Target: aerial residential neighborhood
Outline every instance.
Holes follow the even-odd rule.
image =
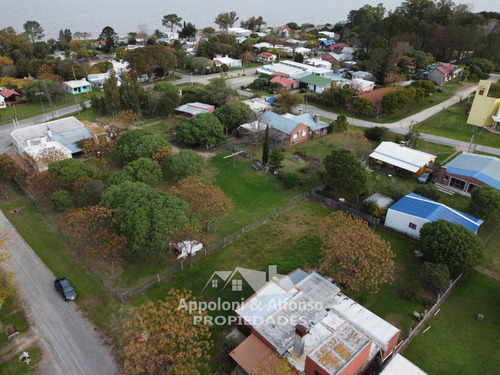
[[[81,28],[78,16],[71,25],[47,22],[44,13],[9,6],[13,24],[0,24],[0,374],[322,374],[497,374],[500,367],[500,89],[500,14],[495,9],[438,0],[411,0],[392,4],[365,4],[340,16],[340,5],[326,4],[314,23],[304,22],[309,13],[282,12],[253,7],[251,16],[242,4],[229,4],[230,10],[207,11],[202,25],[194,12],[156,10],[156,18],[123,31],[124,21],[109,14],[104,28],[95,17]],[[123,3],[122,14],[139,19],[142,12]],[[324,15],[338,6],[327,22]]]

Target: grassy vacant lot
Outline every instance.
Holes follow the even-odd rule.
[[[500,148],[500,135],[492,133],[479,127],[466,124],[468,116],[465,112],[467,108],[467,104],[462,102],[446,108],[443,113],[437,114],[418,124],[418,130],[422,133],[426,133],[449,138],[466,142],[470,142],[472,136],[474,135],[474,142],[481,145]]]
[[[463,280],[461,280],[453,292],[443,304],[438,315],[430,319],[425,327],[431,326],[428,332],[417,335],[403,354],[429,374],[457,375],[462,374],[497,374],[500,367],[500,359],[498,352],[500,343],[500,281],[474,271]],[[476,318],[477,314],[484,314],[484,321],[480,322]]]
[[[297,268],[311,270],[316,267],[320,258],[321,241],[314,233],[318,219],[328,214],[332,211],[309,200],[298,204],[295,208],[263,226],[250,232],[239,240],[212,254],[199,260],[192,269],[184,269],[167,281],[155,285],[147,291],[147,296],[141,296],[133,300],[133,304],[138,304],[150,299],[154,300],[162,299],[170,288],[189,289],[198,300],[209,301],[215,300],[219,297],[224,301],[240,301],[249,297],[254,291],[244,287],[242,292],[222,291],[214,291],[209,288],[202,291],[214,271],[223,270],[231,271],[238,267],[267,271],[268,265],[278,265],[278,273],[285,274]],[[416,245],[388,232],[379,232],[384,239],[390,242],[397,257],[396,262],[395,282],[391,285],[384,285],[379,293],[375,295],[362,294],[358,296],[352,296],[376,313],[402,329],[405,334],[413,321],[411,313],[416,310],[423,311],[424,301],[409,302],[401,298],[401,291],[411,279],[416,277],[418,262],[411,254]],[[231,328],[228,326],[214,326],[212,331],[216,349],[222,347],[223,335]],[[212,372],[220,371],[219,356],[212,360]],[[217,312],[213,315],[234,315],[233,311]]]
[[[37,347],[33,347],[31,348],[24,348],[29,354],[31,361],[29,365],[23,362],[19,362],[18,356],[16,356],[0,366],[0,374],[18,375],[22,375],[26,374],[33,375],[38,373],[37,369],[38,363],[41,359],[42,355],[41,349]]]
[[[0,203],[0,207],[9,220],[15,227],[24,239],[35,251],[42,260],[55,275],[71,275],[71,281],[79,291],[78,305],[91,315],[94,323],[102,327],[108,327],[112,324],[111,317],[118,304],[114,298],[106,291],[98,275],[84,266],[81,258],[69,250],[63,237],[51,227],[30,200],[25,197],[12,198],[8,203]],[[14,208],[21,209],[18,213],[9,213]]]

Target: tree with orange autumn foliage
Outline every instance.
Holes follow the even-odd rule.
[[[152,157],[152,159],[156,161],[162,168],[162,169],[166,167],[169,155],[172,153],[172,147],[168,146],[163,146],[158,148],[156,152]]]
[[[333,278],[335,282],[345,287],[350,291],[356,293],[363,289],[374,293],[378,292],[381,283],[392,283],[394,270],[394,260],[395,256],[391,249],[390,243],[382,239],[369,227],[367,222],[358,217],[341,212],[335,212],[330,215],[319,220],[319,235],[323,242],[320,264],[319,269],[322,273],[327,274]]]
[[[188,303],[196,301],[189,291],[170,290],[164,300],[154,302],[150,301],[132,310],[131,318],[125,321],[123,332],[120,342],[122,348],[124,360],[124,369],[127,374],[139,375],[148,374],[178,374],[193,375],[209,373],[208,362],[210,358],[209,352],[212,345],[210,338],[209,325],[204,323],[203,319],[207,311],[196,312],[191,315],[188,309]],[[195,318],[202,319],[195,324]]]
[[[192,215],[196,216],[205,226],[208,232],[210,224],[219,219],[226,216],[232,211],[233,207],[230,199],[225,195],[221,189],[210,184],[208,180],[204,178],[196,176],[192,176],[183,179],[170,189],[171,194],[175,195],[189,204]]]
[[[122,248],[127,244],[127,239],[118,235],[115,230],[118,222],[112,216],[111,210],[100,206],[87,206],[83,208],[73,208],[66,211],[57,217],[62,233],[71,239],[77,248],[83,251],[84,255],[90,261],[108,265],[109,272],[113,273],[115,265],[119,265],[122,261],[120,254]]]
[[[101,158],[105,155],[109,153],[113,150],[113,144],[107,136],[103,134],[96,137],[92,137],[86,140],[83,144],[82,150],[85,158]]]
[[[47,197],[56,191],[62,189],[62,182],[58,176],[52,173],[45,171],[41,172],[36,170],[27,180],[27,187],[29,191],[33,194],[38,194]]]

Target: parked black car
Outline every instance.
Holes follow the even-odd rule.
[[[65,301],[71,301],[76,299],[78,295],[78,294],[72,284],[65,278],[57,278],[54,282],[55,289],[60,293]]]
[[[425,184],[431,181],[432,177],[433,177],[432,172],[428,171],[421,174],[418,178],[418,182],[420,183]]]

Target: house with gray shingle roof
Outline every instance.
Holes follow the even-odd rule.
[[[463,153],[442,167],[437,178],[437,182],[460,192],[469,193],[476,186],[491,185],[500,191],[500,159],[490,156],[468,153]]]

